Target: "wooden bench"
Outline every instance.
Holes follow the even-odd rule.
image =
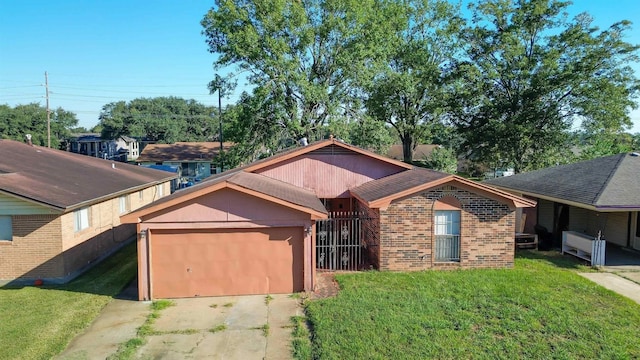
[[[598,240],[591,236],[573,231],[563,231],[562,236],[562,254],[570,254],[579,258],[590,262],[592,266],[603,266],[605,263],[605,251],[606,244],[605,240]]]

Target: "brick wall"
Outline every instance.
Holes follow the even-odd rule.
[[[27,278],[34,279],[52,276],[55,277],[62,276],[64,272],[64,264],[61,255],[61,222],[59,217],[55,215],[13,215],[12,219],[13,241],[3,241],[0,245],[0,279],[9,280],[20,278]]]
[[[507,205],[452,186],[444,186],[436,189],[392,202],[388,208],[380,211],[380,270],[419,270],[433,268],[492,268],[513,266],[514,250],[515,211],[510,210]],[[445,196],[453,196],[458,199],[461,205],[461,253],[459,262],[436,262],[433,255],[434,237],[433,223],[434,219],[433,206],[436,201]]]
[[[90,206],[90,226],[86,229],[76,232],[74,228],[74,211],[61,215],[12,215],[13,241],[0,241],[0,279],[5,281],[14,280],[25,281],[33,279],[43,279],[53,282],[63,282],[69,280],[121,246],[136,233],[136,224],[120,224],[120,201],[118,197]],[[142,198],[137,191],[129,195],[129,209],[135,209],[159,199],[156,186],[142,190]],[[164,197],[170,194],[170,182],[162,184]]]

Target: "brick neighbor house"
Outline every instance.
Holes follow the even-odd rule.
[[[63,283],[73,278],[132,239],[136,232],[135,226],[120,223],[121,214],[148,204],[170,193],[170,181],[177,175],[123,163],[104,160],[9,140],[0,140],[0,282],[29,283],[36,279],[54,283]]]
[[[517,208],[535,206],[535,202],[457,176],[419,168],[331,139],[288,150],[273,156],[211,177],[192,187],[180,191],[121,217],[122,223],[136,223],[138,230],[139,299],[249,294],[285,293],[314,289],[316,269],[331,270],[355,270],[365,268],[398,271],[453,268],[512,267],[514,258],[515,212]]]

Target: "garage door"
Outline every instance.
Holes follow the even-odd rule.
[[[304,287],[303,272],[303,229],[299,227],[286,228],[202,230],[153,230],[150,235],[151,294],[153,298],[166,298],[281,293],[288,293],[302,291]]]

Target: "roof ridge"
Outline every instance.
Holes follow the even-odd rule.
[[[616,173],[617,170],[620,165],[626,154],[627,153],[620,153],[622,154],[613,155],[612,157],[618,156],[618,159],[615,165],[612,170],[608,175],[606,181],[604,181],[601,187],[594,198],[593,203],[593,204],[597,204],[604,191]]]

